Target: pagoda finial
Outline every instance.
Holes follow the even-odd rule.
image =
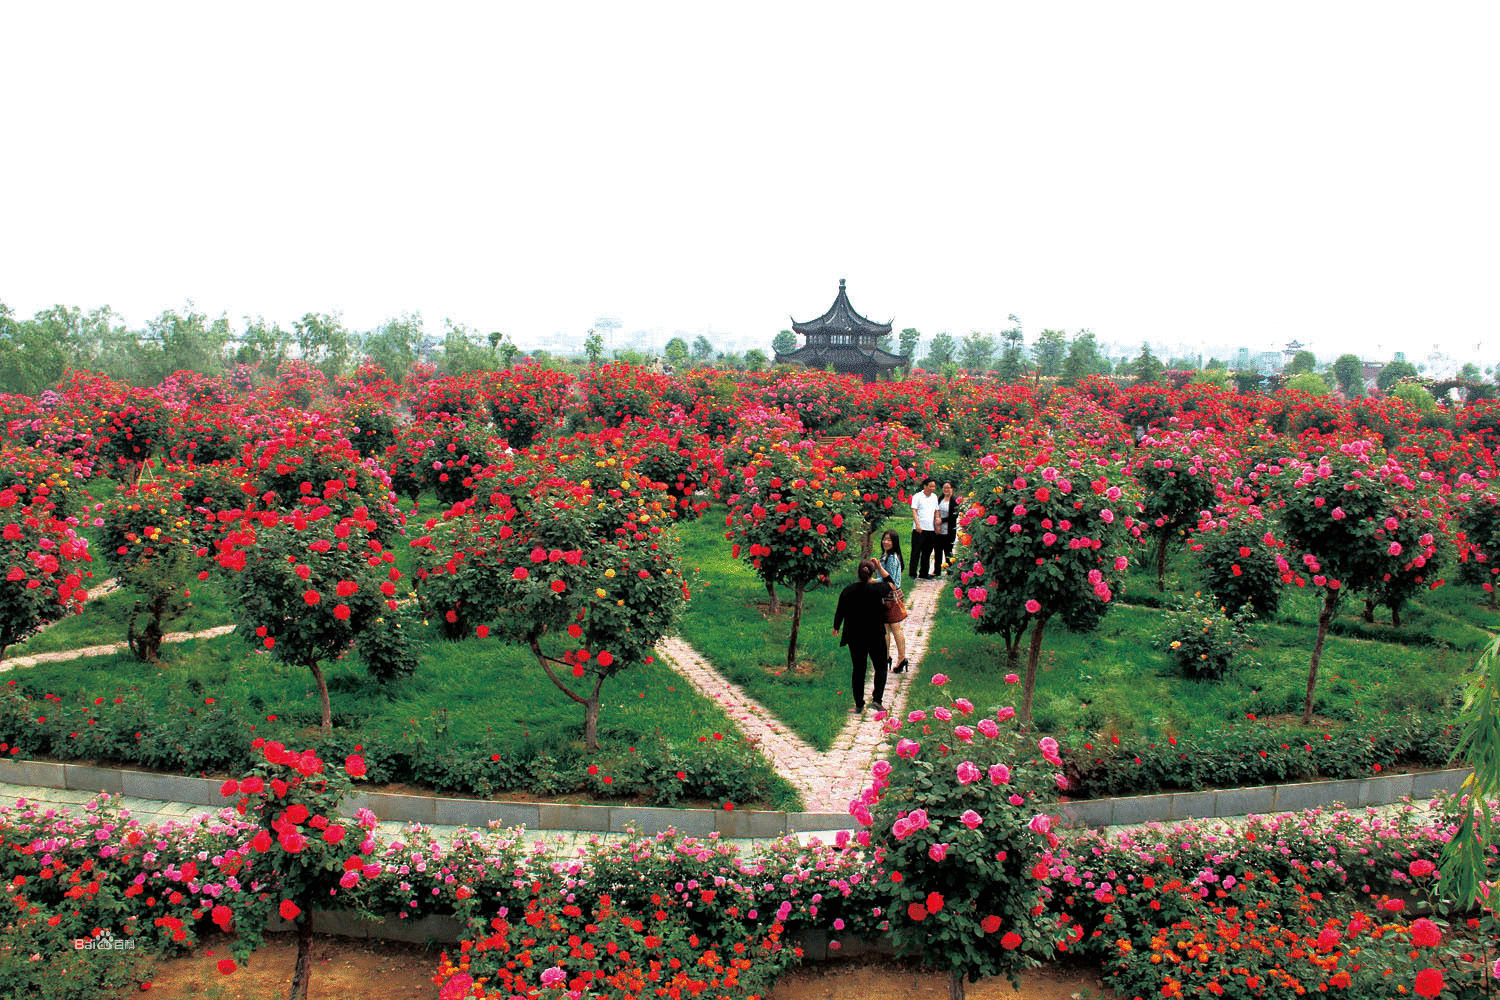
[[[844,291],[846,284],[846,279],[840,277],[839,284],[840,291]]]

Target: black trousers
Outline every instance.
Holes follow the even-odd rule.
[[[911,537],[911,549],[912,555],[911,572],[914,577],[927,578],[933,575],[932,558],[937,551],[940,543],[940,537],[936,532],[913,530]]]
[[[952,557],[956,538],[956,534],[943,534],[938,536],[937,553],[934,570],[941,575],[943,563]]]
[[[887,662],[886,649],[883,638],[879,645],[851,641],[848,647],[850,652],[852,668],[851,687],[856,707],[862,710],[865,705],[864,693],[867,669],[867,658],[873,671],[873,701],[883,702],[887,673]]]

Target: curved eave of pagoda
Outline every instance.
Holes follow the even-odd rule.
[[[833,304],[827,312],[817,319],[804,322],[793,321],[793,331],[805,335],[820,333],[846,333],[884,335],[892,332],[892,323],[878,324],[857,313],[848,300],[846,289],[841,287]]]
[[[901,367],[907,363],[906,359],[875,347],[858,347],[850,345],[822,346],[808,345],[786,354],[776,352],[775,363],[794,363],[821,367],[830,363],[837,365],[841,363],[848,364],[871,363],[887,367]]]

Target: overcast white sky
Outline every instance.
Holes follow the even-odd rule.
[[[558,332],[578,337],[601,315],[665,338],[678,329],[766,345],[778,329],[823,312],[843,276],[861,313],[924,331],[1001,330],[1015,312],[1028,330],[1092,328],[1105,342],[1276,347],[1294,337],[1323,355],[1431,350],[1500,360],[1500,58],[1500,3],[873,3],[65,4],[0,3],[0,299],[25,316],[54,303],[112,306],[135,325],[190,298],[204,311],[289,321],[307,311],[339,311],[354,329],[419,309],[435,331],[444,317],[509,334],[524,348]]]

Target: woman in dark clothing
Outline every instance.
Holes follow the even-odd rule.
[[[833,627],[836,634],[842,629],[840,644],[850,647],[854,712],[863,713],[865,706],[864,693],[867,657],[874,675],[872,705],[878,711],[884,711],[883,700],[886,676],[884,599],[890,587],[883,582],[872,582],[879,566],[874,559],[860,561],[857,581],[845,587],[839,597]]]

